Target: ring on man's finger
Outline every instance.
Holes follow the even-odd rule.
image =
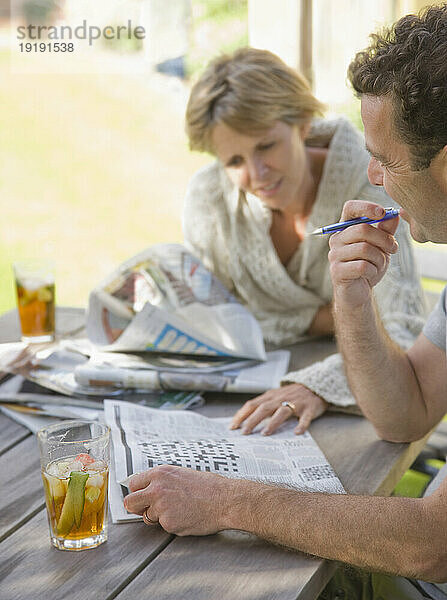
[[[144,522],[148,525],[158,524],[158,520],[151,520],[147,513],[148,508],[146,508],[142,516]]]
[[[291,403],[287,401],[283,401],[282,403],[281,401],[281,406],[286,407],[287,407],[291,410],[293,415],[296,416],[295,410],[295,406]]]

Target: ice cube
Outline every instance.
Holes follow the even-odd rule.
[[[53,462],[49,464],[48,464],[46,468],[46,472],[50,475],[55,476],[59,475],[59,471],[58,464]]]
[[[62,498],[65,496],[66,490],[65,482],[52,475],[45,474],[46,478],[48,482],[50,491],[52,498]]]
[[[104,479],[102,475],[98,473],[94,473],[96,474],[90,474],[90,475],[86,483],[86,487],[95,487],[99,488],[103,485]]]
[[[55,462],[51,463],[47,467],[47,472],[51,475],[53,475],[57,477],[66,476],[69,474],[68,467],[71,462],[71,458],[67,460],[62,460]]]
[[[81,461],[77,460],[72,460],[68,465],[68,472],[70,473],[73,471],[82,471],[84,467],[83,463]]]
[[[88,472],[93,471],[93,472],[105,470],[106,466],[103,460],[95,460],[95,461],[89,464],[88,465]]]

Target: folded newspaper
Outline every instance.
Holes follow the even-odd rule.
[[[249,436],[244,436],[238,431],[229,430],[230,418],[209,418],[193,413],[177,411],[161,412],[148,408],[114,400],[105,400],[105,421],[111,427],[114,457],[110,486],[110,505],[113,522],[118,523],[140,518],[126,512],[123,506],[123,499],[127,493],[126,487],[129,476],[164,463],[217,473],[231,478],[243,478],[303,491],[315,491],[335,493],[344,493],[343,487],[337,476],[311,435],[307,432],[299,436],[293,433],[294,424],[289,421],[275,435],[266,437],[259,433],[260,427]]]
[[[281,379],[287,371],[290,355],[289,351],[275,351],[267,353],[267,360],[263,362],[231,358],[193,357],[145,353],[139,354],[107,352],[97,352],[83,340],[71,341],[62,340],[46,347],[21,343],[10,343],[0,344],[0,371],[12,373],[60,394],[83,399],[83,406],[91,407],[94,397],[117,396],[174,390],[189,392],[219,391],[245,393],[261,393],[280,384]],[[2,389],[0,384],[0,402]]]
[[[257,321],[204,265],[180,244],[159,244],[151,247],[126,261],[90,293],[87,323],[87,335],[95,345],[102,346],[103,350],[125,352],[151,351],[202,356],[234,357],[261,360],[266,359],[262,333]]]
[[[290,355],[289,351],[279,350],[267,353],[265,362],[227,358],[197,358],[193,357],[152,354],[143,357],[138,355],[105,352],[93,354],[88,362],[75,366],[74,375],[76,383],[83,389],[92,389],[96,386],[118,388],[131,388],[157,390],[190,390],[230,392],[258,394],[275,387],[279,387],[281,379],[287,371]]]
[[[0,378],[0,411],[34,432],[58,419],[76,419],[103,420],[103,400],[97,398],[68,396],[54,393],[36,383],[31,379],[26,379],[19,374],[7,377]],[[201,394],[197,392],[177,391],[147,391],[123,390],[119,398],[124,398],[128,402],[162,410],[183,410],[196,408],[204,404],[204,400]]]
[[[151,247],[124,263],[91,293],[86,326],[88,339],[65,339],[46,345],[0,344],[0,369],[18,375],[61,394],[85,399],[97,397],[118,396],[129,392],[179,390],[187,392],[221,391],[258,394],[278,385],[287,370],[290,353],[286,351],[265,352],[261,329],[256,320],[199,261],[180,245],[166,244]]]

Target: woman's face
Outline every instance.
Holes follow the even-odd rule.
[[[294,126],[278,121],[275,125],[261,134],[251,135],[240,133],[222,123],[215,126],[212,135],[212,143],[216,156],[222,163],[231,181],[241,190],[252,193],[271,209],[282,210],[294,207],[300,197],[300,191],[310,174],[304,142],[310,125]]]

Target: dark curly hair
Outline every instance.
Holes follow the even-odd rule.
[[[412,168],[417,171],[427,168],[432,160],[447,143],[447,3],[435,6],[430,6],[417,15],[408,15],[401,18],[397,23],[377,34],[371,35],[371,46],[357,54],[348,69],[348,77],[357,95],[390,96],[393,108],[394,127],[401,140],[409,146],[412,157]]]

